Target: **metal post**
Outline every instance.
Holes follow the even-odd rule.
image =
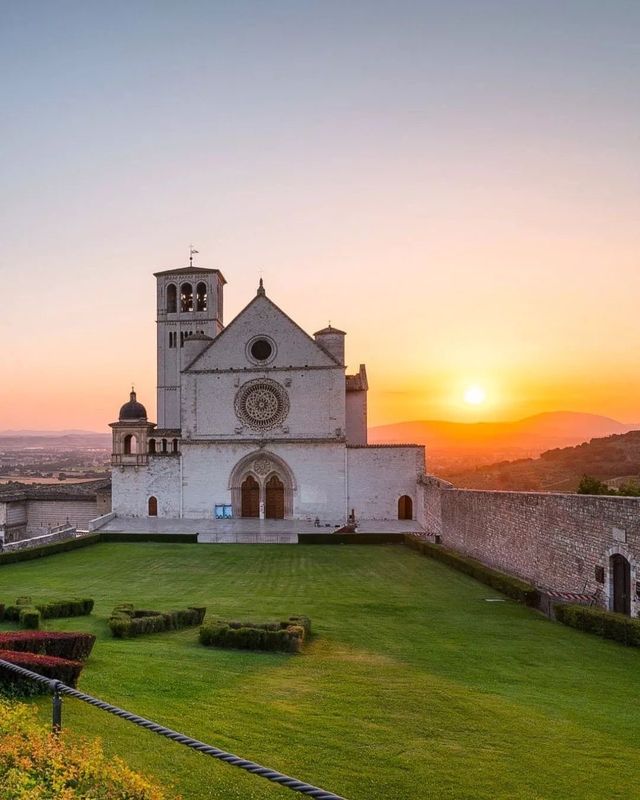
[[[58,734],[62,728],[62,696],[59,690],[59,683],[57,680],[54,684],[52,699],[52,730],[54,734]]]

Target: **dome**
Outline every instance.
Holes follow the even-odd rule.
[[[147,420],[147,413],[145,408],[142,404],[137,402],[136,397],[136,393],[132,390],[130,394],[130,400],[121,407],[119,414],[119,421],[134,420]]]

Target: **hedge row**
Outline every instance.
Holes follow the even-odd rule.
[[[89,535],[74,539],[70,539],[62,541],[31,548],[0,553],[0,565],[36,559],[38,558],[72,550],[96,544],[100,541],[100,533]]]
[[[242,649],[289,652],[299,653],[305,640],[311,633],[311,622],[309,618],[304,616],[292,616],[287,621],[261,623],[217,620],[213,620],[201,627],[199,637],[200,643],[206,646],[212,646]]]
[[[128,541],[174,543],[197,543],[198,539],[197,533],[189,534],[157,534],[149,533],[141,534],[110,532],[98,532],[76,538],[30,548],[12,551],[0,552],[0,565],[26,561],[73,550],[102,542],[121,542]]]
[[[84,665],[82,662],[53,656],[10,650],[0,650],[0,659],[4,660],[52,679],[57,679],[70,686],[75,687]],[[41,687],[44,693],[48,693],[49,689],[43,684],[38,684],[27,679],[22,679],[10,670],[0,665],[0,684],[9,685],[16,688],[24,683],[28,685],[28,693],[32,695],[35,687]]]
[[[532,607],[538,607],[540,602],[540,594],[535,586],[515,577],[491,568],[474,559],[411,535],[407,535],[404,540],[407,545],[423,554],[440,561],[468,575],[519,602]]]
[[[31,597],[26,596],[17,598],[15,605],[3,606],[1,618],[11,621],[17,622],[24,628],[36,630],[40,627],[41,619],[82,616],[90,614],[93,608],[94,602],[92,598],[68,598],[55,600],[33,601]]]
[[[298,535],[298,544],[334,544],[361,545],[404,544],[404,534],[387,532],[387,533],[328,533],[306,533]]]
[[[151,610],[137,609],[131,604],[122,604],[115,607],[108,621],[112,634],[116,638],[131,638],[141,634],[154,633],[177,630],[187,627],[202,625],[206,612],[206,607],[191,607],[163,612]]]
[[[100,542],[140,542],[171,543],[198,543],[198,533],[173,534],[151,533],[140,533],[112,532],[106,531],[99,534]]]
[[[13,632],[0,632],[0,649],[39,654],[77,661],[83,661],[89,658],[96,638],[93,634],[73,632],[19,631]]]
[[[561,604],[556,604],[554,608],[555,616],[557,620],[569,626],[613,640],[628,646],[640,647],[640,619],[630,617],[598,608],[579,605]]]

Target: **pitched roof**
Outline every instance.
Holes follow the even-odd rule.
[[[226,284],[226,280],[220,270],[214,269],[195,267],[184,267],[182,268],[178,268],[165,270],[154,273],[155,277],[166,275],[181,275],[214,274],[219,274],[223,284]]]
[[[327,334],[335,334],[342,335],[346,336],[346,332],[339,329],[333,327],[330,325],[327,327],[315,332],[314,335],[315,336]]]
[[[195,359],[186,366],[182,371],[189,371],[204,355],[208,350],[219,342],[219,341],[244,313],[247,309],[260,300],[266,301],[292,324],[319,350],[339,366],[343,366],[336,357],[331,354],[323,347],[299,325],[265,294],[264,290],[256,295],[212,341],[197,355]]]
[[[111,477],[78,483],[62,484],[24,484],[16,483],[0,486],[0,502],[7,502],[19,500],[71,500],[94,499],[97,492],[111,489]]]

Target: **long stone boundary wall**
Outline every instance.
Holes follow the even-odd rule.
[[[520,492],[485,491],[456,489],[428,476],[422,480],[424,526],[428,534],[439,534],[444,545],[477,559],[490,566],[520,577],[542,588],[558,592],[593,593],[601,606],[610,607],[613,581],[611,556],[622,554],[631,563],[631,614],[636,617],[640,611],[640,598],[637,584],[640,580],[640,498],[635,498]]]

